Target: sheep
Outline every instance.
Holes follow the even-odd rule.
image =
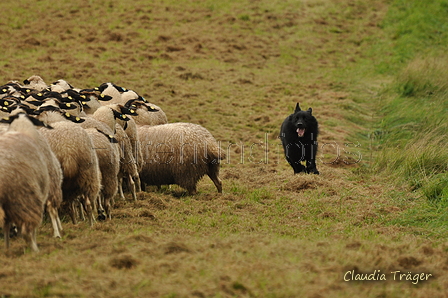
[[[138,125],[156,125],[168,123],[166,115],[163,110],[159,107],[155,105],[150,103],[145,99],[134,91],[121,87],[109,82],[110,83],[102,83],[99,87],[95,88],[102,93],[100,94],[106,95],[112,97],[111,101],[107,103],[102,103],[103,105],[114,104],[120,104],[124,105],[129,104],[130,101],[134,102],[138,102],[141,104],[137,107],[140,110],[136,112],[140,115],[134,118],[134,119]],[[148,111],[152,112],[154,113],[148,113]]]
[[[102,186],[100,194],[102,195],[97,198],[99,219],[111,219],[111,202],[117,193],[118,187],[118,182],[117,178],[120,165],[119,160],[120,156],[117,141],[113,136],[113,132],[107,125],[102,122],[90,117],[83,118],[75,116],[63,111],[52,105],[42,105],[38,111],[55,111],[60,113],[63,117],[76,123],[80,123],[80,126],[86,130],[92,141],[93,147],[98,159],[99,168],[101,175],[101,184]],[[106,214],[104,217],[102,206]],[[111,115],[112,119],[115,116]]]
[[[53,236],[58,238],[62,238],[60,232],[62,229],[62,227],[58,213],[58,210],[62,202],[62,191],[61,187],[62,181],[62,170],[60,164],[55,155],[52,151],[48,144],[43,137],[39,133],[39,137],[36,139],[36,143],[44,155],[46,159],[48,170],[51,178],[50,183],[50,191],[48,199],[46,202],[46,209],[50,217],[54,233]],[[18,109],[13,111],[9,117],[2,119],[2,122],[12,122],[12,120],[17,118],[20,113],[23,113],[22,109]],[[29,118],[35,123],[40,126],[46,126],[46,124],[39,122],[34,118]]]
[[[135,183],[140,184],[140,180],[138,172],[137,165],[133,152],[132,144],[123,127],[118,124],[116,120],[130,121],[130,118],[124,114],[113,109],[107,106],[101,106],[92,116],[92,117],[106,124],[111,130],[115,132],[115,137],[119,143],[120,151],[120,168],[118,186],[121,199],[125,199],[122,188],[122,180],[126,177],[128,181],[133,199],[136,200],[136,192],[137,192]]]
[[[148,102],[142,97],[130,89],[129,91],[121,93],[121,103],[125,105],[125,107],[130,108],[132,104],[134,104],[133,108],[135,108],[138,116],[133,117],[137,125],[157,125],[164,124],[168,123],[167,117],[163,110],[158,106],[154,104]]]
[[[101,176],[101,182],[102,186],[101,193],[101,204],[105,209],[107,219],[111,219],[111,204],[118,190],[118,177],[120,169],[120,149],[118,145],[118,141],[114,138],[114,131],[105,123],[93,117],[83,117],[80,126],[86,130],[91,137],[98,159]],[[108,122],[114,123],[114,116],[112,111],[110,111]],[[107,116],[102,116],[103,121]]]
[[[38,141],[41,137],[31,121],[28,120],[24,114],[20,114],[11,124],[8,131],[0,135],[0,166],[2,170],[0,173],[0,222],[3,222],[3,228],[6,249],[10,248],[10,230],[12,223],[16,224],[21,229],[21,233],[32,250],[39,251],[36,240],[36,231],[38,226],[41,222],[45,204],[49,196],[51,184],[50,179],[52,179],[47,166],[48,162],[46,156],[49,152],[43,153],[44,147],[38,145]]]
[[[74,89],[74,88],[71,84],[66,81],[62,79],[60,79],[54,82],[50,85],[50,90],[53,91],[62,92],[59,90],[65,91],[69,89]]]
[[[37,75],[34,75],[23,81],[24,86],[21,87],[27,88],[34,89],[38,91],[42,91],[48,88],[48,86],[41,77]]]
[[[45,137],[60,163],[63,173],[63,180],[62,184],[63,200],[70,205],[70,213],[73,224],[77,224],[73,208],[73,205],[76,199],[81,198],[86,209],[90,226],[93,226],[94,221],[92,211],[92,205],[98,197],[101,186],[101,175],[99,167],[98,158],[91,139],[88,134],[83,128],[76,124],[63,118],[58,112],[50,111],[45,111],[39,115],[39,119],[51,124],[54,129],[50,130],[41,130],[41,134]]]
[[[142,167],[142,154],[140,146],[139,146],[137,130],[137,126],[133,118],[133,117],[138,115],[134,110],[130,110],[121,105],[117,104],[111,104],[106,106],[114,110],[119,113],[134,116],[132,117],[128,117],[126,121],[119,118],[116,119],[116,123],[118,123],[123,129],[129,139],[130,143],[132,147],[132,153],[137,166],[137,172],[140,172]],[[136,192],[140,192],[141,190],[139,178],[136,182]]]
[[[140,178],[143,183],[160,186],[170,184],[176,184],[186,189],[191,196],[196,193],[196,184],[200,178],[207,174],[215,185],[220,194],[222,191],[222,183],[219,177],[219,167],[220,160],[224,159],[225,155],[214,138],[207,129],[197,124],[185,123],[172,123],[154,126],[142,126],[138,128],[138,134],[143,154],[143,167],[140,173]]]
[[[100,206],[104,207],[106,215],[106,219],[111,219],[111,204],[118,190],[118,176],[120,168],[120,158],[118,144],[115,144],[118,142],[113,136],[95,128],[87,128],[86,131],[89,135],[91,137],[94,148],[98,158],[99,167],[101,175],[101,182],[102,186],[101,191],[101,197],[98,202]],[[98,218],[104,219],[102,214]],[[98,214],[103,210],[98,209]]]

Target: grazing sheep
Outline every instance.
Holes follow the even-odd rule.
[[[21,87],[26,88],[33,89],[38,91],[42,91],[48,88],[48,86],[41,77],[37,75],[34,75],[23,81],[24,86]]]
[[[136,200],[136,188],[135,183],[140,184],[140,180],[137,167],[137,164],[133,154],[133,149],[129,138],[123,128],[116,122],[120,120],[129,122],[130,118],[124,114],[113,109],[107,106],[103,106],[98,109],[95,112],[91,117],[85,117],[86,122],[81,125],[84,127],[89,127],[92,118],[99,122],[101,122],[107,126],[110,130],[110,132],[100,128],[95,127],[114,136],[118,142],[120,150],[120,169],[118,177],[118,188],[121,198],[125,199],[123,192],[122,185],[123,178],[126,178],[129,183],[129,185],[133,199]]]
[[[106,103],[101,103],[104,105],[114,104],[118,104],[125,105],[128,109],[131,102],[138,104],[135,108],[138,109],[137,113],[138,115],[134,119],[138,125],[156,125],[168,123],[166,115],[163,110],[159,107],[146,101],[142,96],[138,95],[135,91],[120,87],[112,83],[104,83],[95,89],[100,91],[102,95],[106,95],[111,97],[113,99]]]
[[[30,120],[28,120],[24,114],[20,114],[11,124],[8,131],[0,135],[0,178],[0,222],[3,222],[3,230],[5,238],[5,244],[7,249],[9,248],[10,230],[12,223],[16,224],[21,230],[21,233],[30,247],[34,251],[38,251],[36,240],[36,229],[41,222],[45,204],[48,198],[50,190],[50,177],[47,165],[47,159],[41,148],[37,143],[40,137],[38,132]]]
[[[129,138],[123,128],[118,124],[116,124],[116,132],[115,137],[120,145],[121,150],[120,163],[120,172],[118,178],[120,198],[125,199],[122,186],[124,177],[128,181],[128,185],[134,201],[138,200],[136,195],[137,189],[136,184],[141,184],[141,181],[134,156],[132,152],[132,146]]]
[[[60,79],[54,82],[50,85],[50,89],[51,91],[55,91],[60,92],[60,90],[65,91],[69,89],[73,89],[74,88],[71,84],[66,81],[62,79]]]
[[[122,97],[121,101],[127,108],[131,108],[131,106],[136,109],[137,116],[133,117],[137,125],[158,125],[167,123],[167,117],[163,110],[158,106],[148,102],[141,97],[133,91],[130,90],[122,93],[121,97]]]
[[[196,184],[200,178],[207,174],[214,183],[219,193],[222,193],[222,184],[219,178],[219,172],[220,160],[224,159],[225,157],[218,144],[210,132],[203,127],[199,125],[188,123],[172,123],[168,124],[153,126],[142,126],[138,128],[138,133],[143,155],[143,167],[140,173],[140,178],[143,183],[160,186],[170,184],[177,184],[187,190],[189,194],[196,194]]]
[[[102,211],[101,206],[103,207],[106,214],[106,219],[111,219],[111,204],[118,190],[118,175],[120,168],[120,158],[117,140],[109,134],[95,128],[89,128],[85,130],[90,136],[96,153],[98,158],[99,167],[101,175],[101,182],[102,186],[101,191],[101,195],[98,199],[98,204],[99,206],[98,211],[100,219],[105,219],[101,213]]]
[[[118,123],[123,129],[129,139],[130,143],[132,147],[132,154],[136,163],[137,167],[137,172],[140,172],[142,167],[142,154],[141,149],[139,145],[137,130],[137,125],[132,117],[128,117],[126,121],[119,118],[116,119],[116,123]],[[133,116],[137,116],[135,110],[130,110],[121,105],[117,104],[111,104],[106,106],[112,109],[119,113]],[[141,190],[139,178],[136,182],[136,192],[140,192]]]
[[[85,207],[91,227],[94,220],[92,212],[92,206],[99,195],[101,184],[101,175],[97,155],[90,137],[86,131],[79,125],[65,119],[60,113],[52,111],[44,111],[38,118],[44,120],[52,125],[54,129],[50,130],[41,130],[41,134],[45,137],[60,163],[63,173],[63,179],[62,188],[64,201],[70,204],[70,213],[73,223],[76,224],[76,220],[73,207],[75,200],[79,198]]]
[[[94,89],[97,90],[102,93],[100,94],[106,95],[111,97],[109,104],[113,104],[114,103],[118,104],[122,103],[121,96],[122,93],[127,90],[127,89],[118,86],[112,83],[108,82],[109,83],[103,83],[98,87]]]
[[[36,140],[36,143],[41,151],[44,155],[46,159],[48,171],[51,178],[50,181],[50,190],[48,198],[46,202],[46,209],[50,217],[53,229],[53,237],[61,238],[60,230],[62,232],[62,227],[58,212],[58,208],[59,209],[62,202],[62,191],[61,187],[63,178],[62,175],[62,170],[59,162],[46,140],[38,132],[39,136]],[[19,109],[11,113],[11,120],[17,118],[21,110]],[[32,118],[29,118],[34,121],[36,121]],[[44,123],[44,127],[46,126]]]

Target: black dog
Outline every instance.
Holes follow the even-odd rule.
[[[315,162],[317,151],[318,122],[314,116],[312,116],[312,109],[310,108],[306,111],[302,111],[300,108],[299,103],[297,103],[294,113],[288,116],[284,121],[281,127],[280,137],[281,139],[287,161],[292,167],[295,174],[302,172],[317,174],[320,174],[316,167],[316,162]],[[306,160],[306,168],[301,162]]]

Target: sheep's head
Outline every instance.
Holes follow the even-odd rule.
[[[16,119],[23,118],[27,118],[33,125],[38,126],[44,127],[50,129],[54,129],[51,126],[42,121],[41,121],[34,117],[25,113],[17,113],[17,114],[7,117],[0,119],[0,123],[6,123],[10,124],[14,122]]]

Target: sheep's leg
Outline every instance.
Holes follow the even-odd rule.
[[[58,215],[56,218],[58,229],[59,231],[63,231],[62,225],[60,219],[60,218]]]
[[[122,184],[123,184],[123,178],[120,174],[120,177],[118,179],[118,185],[119,194],[121,198],[121,199],[125,200],[125,196],[124,196]]]
[[[136,184],[133,179],[131,175],[129,174],[128,178],[129,186],[134,201],[137,201],[136,190]]]
[[[36,234],[37,228],[33,228],[33,230],[32,228],[30,232],[31,242],[31,248],[34,252],[38,252],[39,250],[37,244],[37,239]]]
[[[142,191],[141,185],[141,181],[139,175],[140,174],[135,174],[137,175],[134,175],[135,188],[137,193]]]
[[[98,212],[98,220],[106,220],[106,218],[105,214],[107,214],[107,207],[103,207],[102,201],[104,201],[104,197],[101,193],[98,197],[97,201],[98,205],[97,214]]]
[[[76,213],[76,207],[78,206],[75,206],[75,200],[71,202],[70,201],[69,208],[69,214],[72,220],[72,222],[75,226],[77,224]]]
[[[222,193],[222,181],[218,178],[219,165],[209,165],[209,171],[208,175],[213,182],[216,187],[218,191],[218,193]]]
[[[24,223],[22,226],[22,233],[23,237],[28,245],[31,249],[32,251],[37,252],[39,251],[36,240],[36,228],[27,227]]]
[[[104,204],[104,205],[106,216],[105,220],[106,219],[112,220],[111,219],[111,201],[108,197],[108,199],[105,199]]]
[[[53,237],[57,238],[61,238],[60,232],[59,230],[58,221],[60,222],[57,209],[53,207],[53,206],[49,200],[47,200],[47,211],[49,214],[51,221],[54,233],[53,232]]]
[[[91,201],[89,197],[84,197],[84,208],[85,206],[87,216],[89,221],[89,225],[92,227],[95,221],[94,217],[93,216],[92,206]]]
[[[3,227],[4,236],[5,240],[5,246],[7,250],[9,249],[10,245],[10,235],[11,223],[9,221],[5,220]]]

